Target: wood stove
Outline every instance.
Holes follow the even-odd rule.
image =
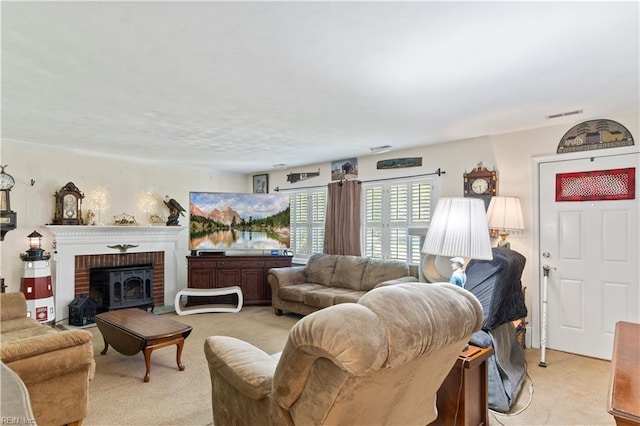
[[[90,268],[90,296],[96,303],[97,312],[136,307],[154,307],[153,296],[153,264],[144,264],[142,265],[130,265],[119,267]]]

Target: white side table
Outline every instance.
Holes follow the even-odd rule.
[[[184,315],[201,313],[222,312],[238,313],[241,309],[243,304],[243,295],[240,286],[230,286],[232,287],[213,288],[209,289],[187,288],[181,290],[176,294],[175,301],[175,310],[178,315]],[[231,294],[237,294],[238,302],[235,307],[231,306],[211,304],[198,305],[189,307],[186,307],[182,301],[182,297],[185,296],[197,297],[230,295]]]

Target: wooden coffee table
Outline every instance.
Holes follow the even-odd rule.
[[[130,356],[136,354],[142,350],[144,354],[146,369],[146,373],[144,377],[144,382],[148,382],[150,378],[150,358],[153,350],[171,345],[177,345],[177,352],[176,359],[179,371],[183,371],[185,367],[181,362],[181,355],[185,340],[193,330],[191,326],[154,314],[138,308],[115,310],[97,314],[94,319],[104,339],[105,347],[101,354],[105,355],[110,345],[114,347],[119,353]]]

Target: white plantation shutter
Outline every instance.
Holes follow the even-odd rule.
[[[423,181],[422,183],[413,183],[411,186],[411,194],[412,204],[410,209],[412,222],[429,222],[431,217],[431,209],[436,205],[432,201],[432,185]]]
[[[291,248],[294,254],[302,252],[306,250],[308,239],[308,231],[306,225],[308,214],[308,203],[306,194],[293,194],[291,197],[291,207],[290,211],[291,217],[290,223],[291,233]]]
[[[391,222],[407,222],[408,200],[408,185],[404,184],[389,185],[389,206],[390,216],[389,218]]]
[[[434,209],[437,202],[432,196],[434,180],[430,182],[411,182],[411,196],[410,209],[411,215],[410,226],[424,226],[430,222],[432,209]],[[417,236],[409,236],[408,243],[408,255],[409,263],[414,264],[420,264],[421,254],[420,238]]]
[[[368,228],[365,232],[364,256],[375,258],[383,258],[382,235],[382,229]]]
[[[426,227],[430,219],[431,210],[435,203],[433,196],[433,186],[436,181],[432,178],[422,178],[407,180],[393,180],[368,184],[364,183],[364,222],[363,239],[364,255],[375,258],[392,259],[406,261],[411,264],[420,264],[420,237],[408,235],[409,227]]]
[[[363,210],[365,218],[364,222],[364,232],[363,255],[376,258],[382,258],[384,253],[383,244],[383,185],[367,186],[366,184],[363,188],[365,205]]]
[[[324,236],[324,226],[326,210],[326,189],[320,189],[316,188],[292,193],[291,200],[291,248],[296,259],[306,259],[315,253],[322,253]]]
[[[388,258],[396,260],[407,260],[407,239],[408,235],[407,233],[407,229],[395,228],[389,228],[389,251]]]
[[[304,253],[308,244],[308,231],[306,227],[296,227],[292,234],[293,240],[291,248],[292,248],[294,254],[300,253]]]
[[[318,229],[314,226],[312,229],[312,235],[311,240],[309,245],[310,247],[310,253],[308,254],[322,253],[323,251],[324,233],[325,235],[324,226],[322,229]]]
[[[309,254],[322,253],[324,240],[325,228],[324,230],[326,211],[326,199],[327,195],[326,190],[312,192],[310,195],[312,206],[312,214],[310,227],[312,236],[309,245]]]
[[[407,184],[404,183],[400,184],[389,184],[389,216],[388,239],[388,249],[386,258],[396,260],[407,261],[407,248],[408,226],[409,222],[408,217],[408,209],[409,189]]]

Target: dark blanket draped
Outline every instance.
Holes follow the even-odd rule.
[[[525,257],[516,251],[498,248],[492,248],[493,260],[489,261],[483,260],[471,260],[466,268],[467,280],[465,288],[474,294],[481,302],[484,312],[484,320],[482,329],[486,331],[494,329],[507,322],[525,318],[528,312],[524,300],[524,295],[522,289],[521,277],[526,261]]]
[[[466,270],[467,278],[466,289],[473,293],[481,302],[484,312],[483,329],[475,334],[469,343],[482,347],[493,346],[494,354],[488,361],[489,385],[489,408],[503,412],[508,412],[521,389],[526,372],[524,351],[517,340],[512,321],[526,317],[528,312],[524,300],[521,279],[526,260],[520,253],[507,249],[493,248],[493,261],[471,260]]]

